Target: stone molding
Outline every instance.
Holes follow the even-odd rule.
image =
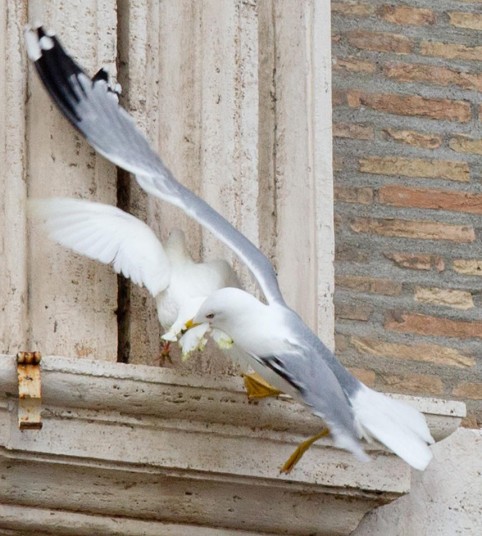
[[[238,534],[350,534],[366,512],[410,491],[411,469],[397,457],[375,444],[367,446],[374,461],[363,465],[343,451],[332,448],[329,438],[316,444],[290,475],[280,475],[279,468],[300,440],[319,430],[320,421],[299,404],[287,399],[267,400],[254,404],[247,401],[240,378],[185,375],[169,369],[47,356],[42,359],[42,379],[43,427],[41,431],[19,431],[17,425],[17,390],[15,357],[4,355],[0,358],[0,461],[1,467],[0,502],[5,515],[0,516],[0,528],[13,530],[13,519],[20,534],[39,534],[39,523],[48,528],[50,534],[71,534],[70,525],[75,526],[78,534]],[[443,439],[456,429],[465,413],[465,405],[459,402],[403,397],[426,413],[434,438]]]

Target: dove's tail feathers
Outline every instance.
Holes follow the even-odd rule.
[[[428,445],[434,443],[424,416],[415,408],[406,403],[394,399],[372,390],[362,384],[360,389],[350,398],[356,419],[361,428],[363,435],[368,439],[374,438],[387,447],[415,469],[424,470],[432,459],[432,452]]]

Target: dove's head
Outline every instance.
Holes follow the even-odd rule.
[[[187,249],[185,233],[179,228],[175,228],[171,230],[165,246],[165,250],[170,260],[180,259],[178,260],[190,259],[191,261],[191,257]]]

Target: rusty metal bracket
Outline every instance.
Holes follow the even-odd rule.
[[[18,418],[18,425],[20,430],[29,430],[34,429],[38,430],[42,428],[41,413],[41,370],[40,366],[41,356],[40,352],[18,352],[17,357],[18,393],[19,393]]]

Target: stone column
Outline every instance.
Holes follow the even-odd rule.
[[[30,232],[29,287],[28,298],[29,320],[29,343],[31,348],[52,354],[94,358],[113,361],[117,360],[117,323],[115,313],[117,302],[116,277],[111,268],[78,256],[49,241],[43,233],[31,226]],[[69,196],[86,198],[116,204],[116,168],[94,152],[86,142],[74,130],[54,107],[30,66],[26,124],[27,148],[26,159],[29,197]],[[81,2],[36,0],[28,3],[28,21],[42,21],[46,27],[55,30],[65,45],[78,61],[92,74],[102,65],[115,72],[116,48],[116,2],[91,0]],[[17,47],[23,62],[27,60],[22,37]]]

